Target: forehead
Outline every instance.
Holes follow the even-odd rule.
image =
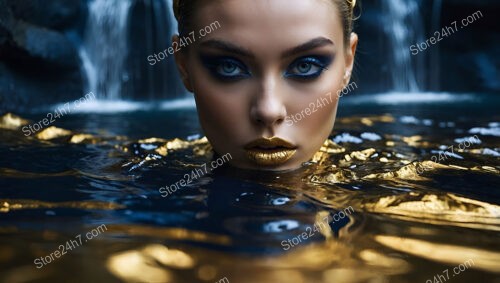
[[[241,45],[257,48],[288,48],[302,43],[315,37],[325,37],[333,41],[335,45],[342,46],[343,37],[341,21],[336,7],[332,0],[210,0],[198,1],[193,20],[193,29],[200,29],[217,20],[221,27],[206,37],[215,37],[233,41]]]

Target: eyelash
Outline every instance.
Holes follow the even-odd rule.
[[[221,56],[201,56],[202,62],[214,77],[222,81],[235,81],[251,77],[251,73],[245,65],[239,60],[234,58]],[[291,63],[284,74],[284,77],[299,80],[312,80],[318,77],[326,70],[327,70],[333,59],[328,56],[305,56],[295,60],[295,61]],[[309,74],[291,73],[290,71],[300,66],[298,65],[306,63],[309,68],[308,73],[311,68],[319,68],[316,72]],[[239,70],[237,74],[231,75],[223,74],[222,68],[227,67],[229,65],[224,66],[224,64],[229,64],[230,67],[233,67],[235,71]]]
[[[307,56],[296,59],[290,66],[292,67],[291,69],[297,68],[301,64],[308,64],[311,68],[314,67],[318,68],[319,70],[311,74],[306,75],[304,74],[290,74],[286,73],[284,77],[290,78],[299,79],[303,80],[314,79],[320,76],[323,72],[323,71],[327,70],[332,61],[330,57],[326,56]]]
[[[214,76],[218,79],[225,81],[233,81],[242,79],[250,77],[251,75],[244,64],[240,61],[236,59],[228,57],[208,57],[202,56],[202,61],[205,66],[210,72]],[[229,64],[237,68],[241,71],[236,75],[228,75],[222,74],[220,69],[224,67],[224,64]]]

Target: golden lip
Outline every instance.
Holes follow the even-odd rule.
[[[245,148],[248,158],[258,165],[267,166],[274,166],[282,164],[289,160],[296,152],[296,147],[292,143],[277,137],[269,138],[261,138],[251,142],[246,145]]]
[[[260,138],[249,143],[245,146],[245,149],[256,149],[254,148],[262,149],[266,149],[281,148],[293,149],[297,148],[292,143],[277,137],[274,137],[270,138]]]

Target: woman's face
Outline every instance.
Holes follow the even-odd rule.
[[[185,86],[194,93],[200,121],[203,129],[214,149],[219,155],[232,154],[231,165],[242,168],[268,170],[281,170],[296,169],[311,158],[329,136],[334,124],[338,102],[337,92],[349,82],[357,39],[353,33],[349,43],[344,45],[342,24],[338,11],[333,1],[321,0],[256,0],[219,0],[215,1],[198,1],[193,15],[191,28],[196,33],[196,41],[185,50],[175,55]],[[198,31],[216,21],[220,23],[220,27],[202,38],[198,38]]]

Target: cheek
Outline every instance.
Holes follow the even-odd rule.
[[[314,89],[305,90],[301,93],[296,93],[295,97],[292,101],[296,101],[294,105],[290,105],[291,111],[289,115],[291,119],[294,123],[295,129],[301,136],[306,135],[310,137],[315,137],[326,131],[331,131],[335,117],[339,98],[337,94],[342,85],[342,78],[338,75],[340,72],[335,71],[329,76],[324,78],[322,82],[314,85]],[[309,93],[306,97],[302,94]]]
[[[310,160],[313,155],[317,152],[331,133],[335,119],[338,102],[336,95],[332,93],[332,101],[320,108],[316,107],[316,112],[311,114],[311,116],[307,117],[304,121],[297,123],[296,136],[300,139],[300,143],[302,147],[302,155],[301,159],[304,161]]]
[[[342,85],[341,67],[339,70],[335,70],[332,74],[321,83],[316,85],[316,89],[310,91],[313,95],[308,98],[307,101],[300,101],[300,109],[294,109],[295,117],[290,117],[290,120],[298,121],[292,124],[294,135],[298,142],[302,145],[304,157],[308,158],[317,151],[332,132],[336,114],[339,99],[337,94]]]
[[[226,99],[222,98],[221,93],[215,92],[206,89],[203,91],[195,91],[195,98],[198,111],[200,117],[200,121],[205,131],[209,134],[214,132],[218,132],[226,136],[231,133],[235,133],[241,127],[237,121],[243,121],[241,105],[235,103],[230,99]]]
[[[316,140],[316,136],[323,142],[326,134],[327,135],[331,132],[335,118],[338,102],[336,94],[331,93],[331,96],[323,96],[312,102],[308,106],[308,111],[303,112],[305,117],[303,120],[297,123],[298,129],[302,136],[308,137]],[[306,114],[310,113],[310,115]]]
[[[246,109],[245,96],[241,93],[241,89],[231,89],[231,87],[222,87],[211,79],[203,70],[193,70],[195,80],[192,81],[196,103],[201,125],[207,136],[216,143],[223,142],[234,141],[239,132],[249,130],[246,125],[247,117],[245,116],[248,111]]]

